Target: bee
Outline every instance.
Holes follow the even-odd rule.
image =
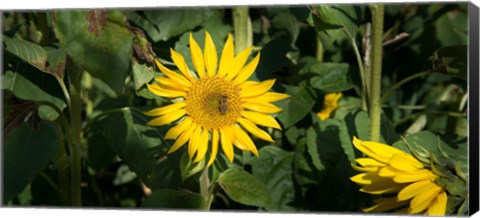
[[[227,103],[228,97],[223,95],[222,95],[219,100],[219,110],[222,115],[226,114],[228,108],[227,107]]]

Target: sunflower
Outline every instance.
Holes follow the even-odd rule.
[[[441,216],[445,215],[447,202],[447,194],[444,188],[436,183],[438,176],[430,170],[424,167],[424,164],[409,154],[396,148],[380,143],[368,141],[362,141],[354,137],[353,142],[354,146],[370,158],[359,158],[355,160],[360,166],[352,165],[354,169],[363,172],[350,178],[354,182],[362,186],[360,191],[375,195],[384,195],[375,200],[375,205],[363,209],[364,212],[377,212],[394,210],[411,214],[425,213],[427,215]],[[390,197],[383,197],[386,195],[390,195]]]
[[[325,120],[329,118],[331,113],[336,109],[338,108],[338,100],[342,97],[342,93],[338,92],[340,93],[330,93],[325,95],[324,98],[323,108],[322,111],[318,112],[317,115],[321,120]]]
[[[257,126],[270,127],[281,130],[280,126],[270,114],[283,110],[271,103],[289,97],[285,94],[272,92],[268,92],[275,83],[275,79],[266,80],[261,82],[247,81],[257,67],[260,57],[260,52],[248,63],[246,63],[253,47],[249,47],[234,56],[234,46],[232,37],[229,33],[219,61],[217,56],[216,49],[210,34],[206,32],[204,52],[199,46],[190,33],[189,39],[191,58],[196,71],[193,73],[188,67],[183,56],[174,50],[170,49],[172,59],[180,73],[171,70],[164,66],[160,61],[156,60],[156,64],[165,76],[156,78],[157,84],[147,84],[148,89],[154,94],[174,100],[170,105],[154,109],[146,112],[147,115],[156,117],[146,124],[153,126],[162,126],[178,121],[176,125],[168,130],[164,138],[176,140],[167,153],[172,153],[188,143],[188,154],[191,159],[195,156],[194,162],[198,162],[204,159],[210,143],[211,149],[210,157],[207,166],[213,163],[217,155],[219,143],[228,160],[233,162],[234,156],[234,146],[241,150],[249,151],[258,156],[258,150],[247,132],[265,141],[273,142],[272,136]]]

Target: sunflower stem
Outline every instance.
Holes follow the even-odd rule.
[[[234,36],[235,42],[235,52],[238,53],[253,44],[253,34],[251,21],[249,15],[249,8],[245,6],[240,6],[242,7],[237,7],[233,8],[232,12],[233,14]]]
[[[382,44],[384,16],[384,6],[380,4],[374,4],[369,6],[372,14],[372,49],[371,58],[372,62],[370,79],[371,83],[370,92],[369,111],[370,115],[370,141],[380,141],[380,132],[381,110],[380,94],[381,90],[381,79],[382,57]]]
[[[210,209],[211,197],[211,193],[209,192],[210,182],[208,174],[208,167],[205,167],[200,177],[200,193],[201,195],[204,199],[206,203],[206,207],[204,209],[208,211]]]
[[[84,71],[77,66],[73,64],[71,65],[70,80],[71,86],[70,84],[71,103],[70,112],[71,130],[72,136],[69,144],[71,145],[71,160],[72,164],[71,175],[71,198],[72,206],[82,206],[81,191],[81,155],[82,157],[81,142],[82,135],[81,126],[81,113],[82,109],[81,88],[81,83],[83,72]]]
[[[316,57],[317,61],[321,63],[322,61],[323,63],[324,49],[323,45],[319,37],[317,35],[316,40]]]

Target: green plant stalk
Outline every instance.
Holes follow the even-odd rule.
[[[390,94],[399,88],[406,83],[417,78],[425,76],[431,74],[431,72],[419,72],[421,73],[417,73],[405,78],[394,85],[387,90],[380,99],[379,101],[381,105],[382,104],[385,103]]]
[[[204,209],[208,211],[210,208],[211,198],[211,194],[209,191],[210,186],[210,182],[208,174],[208,167],[205,167],[200,177],[200,193],[201,195],[204,199],[206,203],[206,207]]]
[[[383,47],[382,45],[384,14],[384,6],[379,4],[369,5],[370,10],[371,10],[373,22],[372,27],[372,54],[371,52],[372,67],[371,65],[372,70],[370,79],[371,83],[370,92],[370,99],[369,101],[370,105],[369,109],[370,115],[370,141],[380,141],[380,132],[381,110],[381,103],[379,102],[381,89],[381,79],[382,57],[382,51]]]
[[[317,34],[316,39],[316,58],[320,63],[323,62],[324,54],[324,48],[322,43],[320,39]]]
[[[343,32],[350,38],[352,45],[353,46],[359,69],[359,72],[362,84],[362,90],[361,88],[362,97],[361,95],[362,104],[361,106],[362,110],[367,110],[367,102],[369,94],[368,87],[366,84],[366,80],[364,67],[361,55],[356,42],[355,38],[344,28],[343,27]]]
[[[72,65],[72,68],[74,68],[69,75],[71,84],[70,86],[71,102],[70,112],[71,116],[71,127],[72,137],[70,142],[71,146],[71,159],[72,163],[71,174],[71,198],[72,206],[82,206],[81,191],[81,159],[82,155],[81,142],[82,135],[81,120],[82,103],[81,94],[81,83],[83,72],[84,71],[76,66]]]
[[[238,53],[250,46],[252,46],[253,42],[253,34],[251,21],[249,15],[249,8],[245,6],[239,6],[241,7],[236,7],[232,9],[233,17],[234,31],[235,49],[235,53]]]

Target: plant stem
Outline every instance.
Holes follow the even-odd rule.
[[[359,69],[359,72],[362,84],[362,90],[361,88],[362,97],[361,95],[362,104],[361,106],[362,110],[367,110],[367,102],[369,94],[368,87],[366,81],[365,72],[363,63],[362,58],[355,39],[344,27],[343,29],[344,33],[350,38],[352,45],[353,46]]]
[[[323,62],[324,50],[323,44],[322,43],[319,37],[317,35],[316,38],[316,58],[320,63]]]
[[[391,93],[396,90],[401,86],[410,81],[417,78],[425,76],[431,74],[431,72],[420,72],[422,73],[417,73],[405,78],[388,89],[379,100],[380,104],[386,103],[385,102]]]
[[[210,182],[208,174],[208,167],[205,167],[200,177],[200,193],[201,195],[204,199],[206,203],[206,208],[204,209],[208,211],[210,209],[211,197],[211,193],[209,192]]]
[[[237,7],[233,8],[233,19],[234,29],[235,49],[235,53],[238,53],[245,49],[253,44],[253,34],[251,21],[249,15],[249,11],[248,7],[244,6],[239,6],[241,7]]]
[[[81,156],[82,158],[81,140],[82,136],[81,121],[82,101],[81,96],[81,83],[83,72],[83,70],[72,64],[72,68],[70,74],[70,89],[71,99],[70,116],[72,137],[70,142],[71,146],[71,159],[72,163],[71,174],[71,198],[72,206],[82,206],[81,191]]]
[[[380,4],[369,5],[372,15],[372,45],[371,62],[372,60],[370,83],[371,87],[370,92],[370,99],[369,101],[370,105],[369,109],[370,115],[370,141],[380,141],[380,132],[381,110],[380,96],[381,88],[381,79],[382,57],[382,45],[384,14],[384,6]]]

